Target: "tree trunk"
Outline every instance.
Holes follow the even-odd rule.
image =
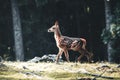
[[[14,43],[15,48],[16,60],[19,61],[23,61],[24,59],[24,55],[23,44],[22,33],[21,24],[19,11],[17,3],[17,0],[11,0],[12,16],[13,18],[13,25],[14,37],[14,41],[15,45]]]
[[[106,30],[110,31],[110,26],[112,18],[110,6],[110,1],[106,0],[104,0],[105,6],[105,11],[106,25]],[[114,62],[112,48],[111,43],[112,45],[112,41],[110,40],[107,45],[108,61],[110,62]]]

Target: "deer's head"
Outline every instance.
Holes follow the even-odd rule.
[[[48,32],[53,32],[57,31],[58,27],[59,29],[58,21],[56,21],[54,25],[50,28],[49,27]]]

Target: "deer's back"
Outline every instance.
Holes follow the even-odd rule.
[[[78,47],[79,49],[82,45],[83,44],[80,38],[75,38],[64,36],[63,35],[60,39],[59,43],[59,47],[62,48],[68,49],[71,50],[69,49],[76,50]]]

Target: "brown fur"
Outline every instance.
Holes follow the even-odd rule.
[[[56,20],[55,25],[53,25],[49,30],[48,28],[48,32],[54,32],[54,37],[56,41],[56,44],[59,49],[59,51],[57,55],[56,62],[58,62],[59,58],[62,54],[64,52],[66,58],[69,63],[69,57],[68,50],[78,51],[81,55],[78,57],[78,61],[80,61],[80,59],[84,56],[86,56],[89,62],[91,61],[91,59],[92,55],[87,51],[85,47],[86,47],[86,40],[83,38],[75,38],[64,36],[62,36],[62,35],[59,28],[58,22]]]

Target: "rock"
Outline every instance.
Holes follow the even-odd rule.
[[[25,66],[23,66],[23,69],[27,69],[27,70],[29,69]]]
[[[5,64],[1,63],[0,64],[0,71],[8,71],[9,67],[8,68]]]
[[[35,57],[32,59],[27,62],[36,62],[34,63],[43,62],[55,62],[56,58],[57,55],[53,54],[47,54],[49,55],[44,55],[41,57]],[[63,61],[61,57],[60,56],[59,62],[62,62]]]
[[[2,57],[0,55],[0,63],[4,62],[3,61]]]
[[[120,64],[116,66],[118,67],[116,68],[120,68]]]
[[[0,69],[1,67],[5,67],[7,66],[2,63],[0,63]]]
[[[39,57],[34,57],[34,58],[28,61],[28,62],[32,62],[37,63],[42,59]]]

